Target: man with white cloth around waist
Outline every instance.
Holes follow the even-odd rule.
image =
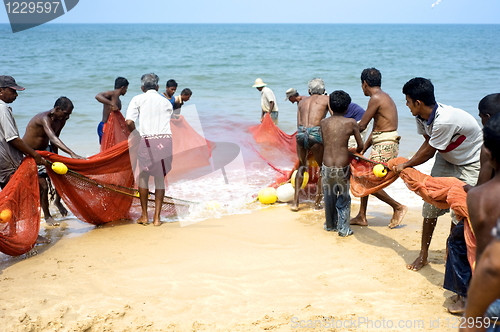
[[[144,93],[136,96],[132,99],[127,110],[126,117],[126,122],[129,129],[132,132],[137,129],[141,137],[138,150],[139,174],[139,191],[142,211],[141,216],[136,222],[147,226],[149,222],[147,213],[148,195],[148,184],[150,175],[154,177],[155,185],[155,211],[153,221],[154,226],[161,226],[160,215],[161,209],[165,192],[165,177],[171,169],[172,163],[172,135],[170,127],[170,121],[173,110],[172,103],[158,93],[159,86],[158,84],[159,78],[155,73],[146,74],[141,77],[141,88]]]

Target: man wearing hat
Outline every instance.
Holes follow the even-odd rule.
[[[0,188],[4,189],[11,177],[20,165],[23,158],[23,154],[32,156],[35,160],[37,164],[41,165],[46,164],[44,160],[36,151],[31,148],[20,138],[18,129],[12,113],[12,108],[7,105],[15,101],[18,95],[16,91],[23,91],[25,88],[18,85],[13,77],[2,75],[0,78]]]
[[[297,104],[303,99],[308,97],[306,96],[300,96],[296,89],[295,88],[291,88],[286,91],[286,97],[285,101],[289,100],[292,104],[296,102]]]
[[[276,126],[278,122],[278,107],[275,96],[273,92],[270,88],[266,87],[267,84],[264,83],[261,78],[257,78],[253,87],[257,88],[261,93],[261,108],[262,106],[261,123],[266,113],[268,113]]]

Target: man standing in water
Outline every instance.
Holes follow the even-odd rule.
[[[129,83],[128,80],[122,77],[118,77],[115,82],[114,90],[99,93],[95,97],[99,102],[103,104],[103,115],[102,120],[99,124],[97,130],[99,137],[99,143],[101,144],[102,137],[105,130],[106,124],[112,111],[120,111],[122,106],[121,102],[120,97],[125,95],[127,91]]]
[[[293,105],[293,103],[297,103],[298,104],[302,99],[307,98],[307,96],[303,96],[299,95],[299,94],[295,88],[291,88],[286,91],[286,97],[285,101],[290,101]]]
[[[172,104],[168,100],[158,93],[159,86],[158,85],[159,78],[154,72],[141,76],[141,88],[144,93],[133,97],[127,110],[126,118],[126,122],[129,129],[133,134],[139,132],[140,138],[138,153],[139,171],[140,171],[138,184],[142,211],[141,216],[137,221],[138,224],[149,225],[147,206],[148,207],[149,180],[150,176],[154,176],[155,188],[155,209],[153,221],[153,226],[161,226],[160,216],[165,190],[165,177],[171,169],[172,163],[172,133],[170,127],[170,121],[173,110]]]
[[[261,78],[257,78],[253,87],[257,88],[261,93],[261,109],[262,107],[261,122],[262,122],[266,113],[268,113],[276,126],[278,123],[278,107],[275,96],[272,90],[266,86],[267,84],[263,82]]]
[[[366,96],[370,97],[367,108],[362,118],[359,122],[360,130],[364,131],[367,127],[372,119],[374,119],[373,129],[365,144],[361,154],[364,154],[371,146],[372,150],[370,154],[369,159],[379,162],[387,163],[390,160],[398,156],[400,137],[397,132],[398,124],[398,117],[397,108],[391,97],[381,89],[381,72],[374,68],[364,69],[361,75],[362,90]],[[393,199],[382,189],[377,192],[373,193],[374,196],[391,206],[394,211],[393,216],[389,224],[389,228],[395,228],[402,222],[403,218],[407,211],[407,207],[399,203]],[[368,201],[368,195],[361,198],[360,210],[357,217],[351,219],[351,225],[367,226],[366,212]]]
[[[413,157],[406,162],[394,167],[394,171],[398,173],[408,167],[413,167],[424,163],[436,155],[435,161],[431,173],[432,177],[454,177],[470,185],[476,185],[480,168],[480,153],[483,140],[481,130],[477,122],[472,115],[462,110],[435,102],[434,87],[430,80],[420,77],[416,77],[407,82],[402,89],[406,97],[408,107],[416,120],[418,133],[424,136],[425,141]],[[411,270],[417,271],[427,264],[428,250],[437,221],[438,217],[447,213],[450,209],[440,209],[424,201],[422,212],[423,222],[421,249],[420,253],[415,261],[406,267]],[[459,223],[452,211],[451,215],[454,226]]]
[[[175,98],[174,93],[175,93],[178,86],[178,83],[173,79],[171,79],[167,81],[166,86],[166,91],[161,95],[163,96],[169,100],[173,108],[175,105]]]
[[[72,113],[74,107],[71,101],[65,97],[59,97],[51,110],[37,114],[30,121],[27,126],[23,139],[28,146],[36,150],[47,150],[57,154],[59,149],[69,154],[72,158],[85,159],[76,154],[63,143],[59,138],[61,132],[67,121]],[[48,193],[49,189],[47,181],[48,176],[44,166],[39,166],[40,201],[46,223],[50,226],[57,226],[60,224],[54,220],[49,211],[49,204]],[[54,204],[64,218],[68,212],[61,202],[61,197],[56,192]]]

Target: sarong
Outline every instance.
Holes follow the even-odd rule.
[[[296,142],[305,149],[308,150],[312,148],[316,144],[323,144],[323,142],[321,134],[321,130],[319,126],[306,128],[305,126],[300,125],[297,132],[296,137]]]
[[[401,138],[395,130],[390,132],[372,132],[372,149],[369,158],[377,162],[386,162],[397,157],[399,152],[399,142]]]
[[[466,298],[471,276],[472,278],[472,271],[467,256],[467,248],[464,236],[464,224],[461,220],[453,229],[447,240],[448,255],[447,256],[444,282],[443,287],[444,288]]]
[[[150,175],[155,177],[166,176],[172,167],[172,139],[171,135],[151,135],[149,136],[142,136],[139,146],[138,153],[138,159],[140,172],[145,172]]]

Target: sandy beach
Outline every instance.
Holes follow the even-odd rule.
[[[76,220],[66,220],[62,228],[42,229],[41,233],[51,238],[52,244],[35,246],[34,251],[20,258],[10,258],[0,253],[0,331],[313,331],[457,331],[457,318],[446,311],[452,293],[443,289],[445,244],[450,225],[449,214],[439,220],[430,249],[430,264],[418,272],[408,271],[405,266],[416,258],[420,247],[421,221],[420,210],[410,210],[401,226],[392,230],[387,227],[391,214],[385,206],[368,206],[369,227],[353,227],[354,235],[345,239],[323,230],[324,211],[315,211],[303,204],[299,213],[293,213],[287,205],[281,204],[250,213],[207,220],[181,228],[180,222],[165,224],[160,227],[142,226],[126,221],[91,229]],[[77,236],[68,236],[68,228],[80,225],[73,233],[84,233]],[[352,215],[357,214],[358,207],[353,205]]]

